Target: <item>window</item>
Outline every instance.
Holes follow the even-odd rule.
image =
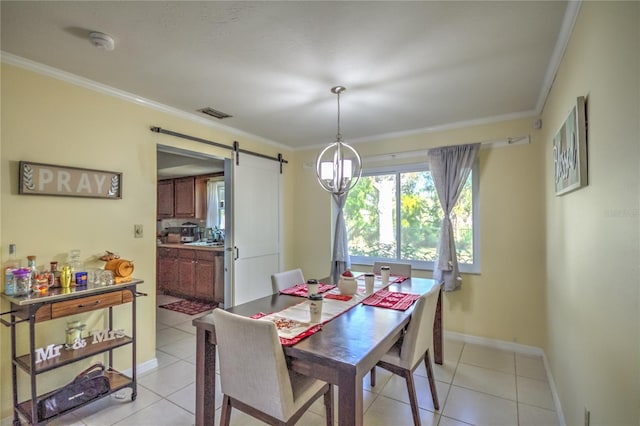
[[[436,258],[440,227],[443,215],[431,175],[426,164],[365,171],[359,183],[349,193],[344,210],[345,219],[349,240],[349,251],[352,263],[361,264],[371,264],[377,260],[386,260],[410,262],[415,269],[432,270]],[[478,228],[477,211],[478,175],[476,162],[451,216],[460,269],[463,272],[479,272]]]

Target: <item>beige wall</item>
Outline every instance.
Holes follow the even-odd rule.
[[[544,250],[544,232],[543,179],[539,171],[543,168],[542,156],[544,147],[532,126],[532,119],[522,119],[491,125],[487,125],[357,145],[367,167],[366,157],[387,153],[423,150],[432,147],[499,139],[532,134],[532,144],[480,150],[480,210],[481,274],[464,275],[462,290],[445,294],[444,323],[446,330],[478,336],[542,347],[545,341]],[[329,275],[331,254],[331,197],[320,188],[316,180],[314,168],[303,168],[302,164],[313,163],[317,151],[298,152],[300,166],[295,170],[296,210],[295,240],[293,244],[297,248],[293,263],[302,267],[306,277],[324,277]],[[431,277],[431,271],[413,271],[416,276]],[[415,161],[427,161],[424,157]]]
[[[65,261],[67,252],[72,249],[79,249],[88,266],[102,267],[104,263],[96,260],[107,249],[135,262],[135,276],[146,281],[138,289],[150,296],[138,299],[138,364],[155,359],[156,145],[162,144],[214,155],[229,156],[229,151],[150,132],[150,126],[158,126],[231,145],[237,139],[242,147],[271,155],[281,152],[290,160],[291,154],[279,147],[249,140],[243,136],[233,135],[143,106],[16,67],[2,64],[2,120],[0,154],[1,159],[0,238],[2,265],[7,265],[9,243],[17,243],[17,255],[26,263],[26,255],[37,255],[38,265],[47,265],[50,260]],[[102,200],[62,197],[17,195],[18,164],[20,160],[123,172],[123,200]],[[8,328],[0,327],[1,348],[0,419],[11,414],[10,334]],[[66,318],[39,325],[37,346],[63,340]],[[82,363],[64,368],[65,374],[48,373],[40,376],[43,390],[66,382],[79,371]],[[284,176],[285,200],[285,218],[291,217],[291,184],[287,164]],[[116,326],[129,330],[129,307],[115,308]],[[119,349],[115,368],[130,369],[130,354],[127,349]],[[83,317],[93,329],[101,328],[105,322],[101,313]],[[285,223],[284,263],[291,263],[287,256],[291,224]],[[133,237],[133,224],[143,224],[145,237],[138,239]],[[26,342],[26,325],[18,332]],[[2,300],[1,311],[8,311],[8,303]]]
[[[547,226],[547,269],[548,341],[546,348],[567,424],[572,425],[583,424],[585,407],[591,411],[591,424],[624,425],[640,424],[640,343],[638,339],[640,324],[639,290],[640,286],[639,215],[640,102],[639,67],[640,37],[640,2],[583,2],[566,54],[543,113],[545,153],[545,195]],[[552,150],[552,139],[578,95],[587,97],[589,183],[587,187],[560,197],[554,196]]]

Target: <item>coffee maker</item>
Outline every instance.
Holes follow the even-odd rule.
[[[181,225],[181,242],[185,243],[188,242],[193,242],[197,240],[198,224],[190,222],[186,222]]]

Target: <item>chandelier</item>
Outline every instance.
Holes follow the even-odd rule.
[[[362,170],[362,164],[360,156],[354,148],[342,141],[342,136],[340,132],[340,94],[347,89],[341,86],[331,87],[331,92],[337,95],[337,109],[338,113],[336,141],[325,148],[321,151],[317,158],[316,165],[316,172],[318,180],[323,189],[333,194],[341,195],[346,193],[356,185],[360,178]]]

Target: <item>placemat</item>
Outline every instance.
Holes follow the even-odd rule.
[[[280,293],[290,295],[302,297],[308,297],[307,288],[306,284],[298,284],[286,289],[280,290]],[[327,284],[323,283],[319,283],[318,288],[318,294],[321,294],[330,290],[336,287],[335,285]]]
[[[361,303],[371,306],[380,307],[404,311],[408,309],[421,295],[398,292],[393,292],[386,290],[380,290],[370,296]]]

